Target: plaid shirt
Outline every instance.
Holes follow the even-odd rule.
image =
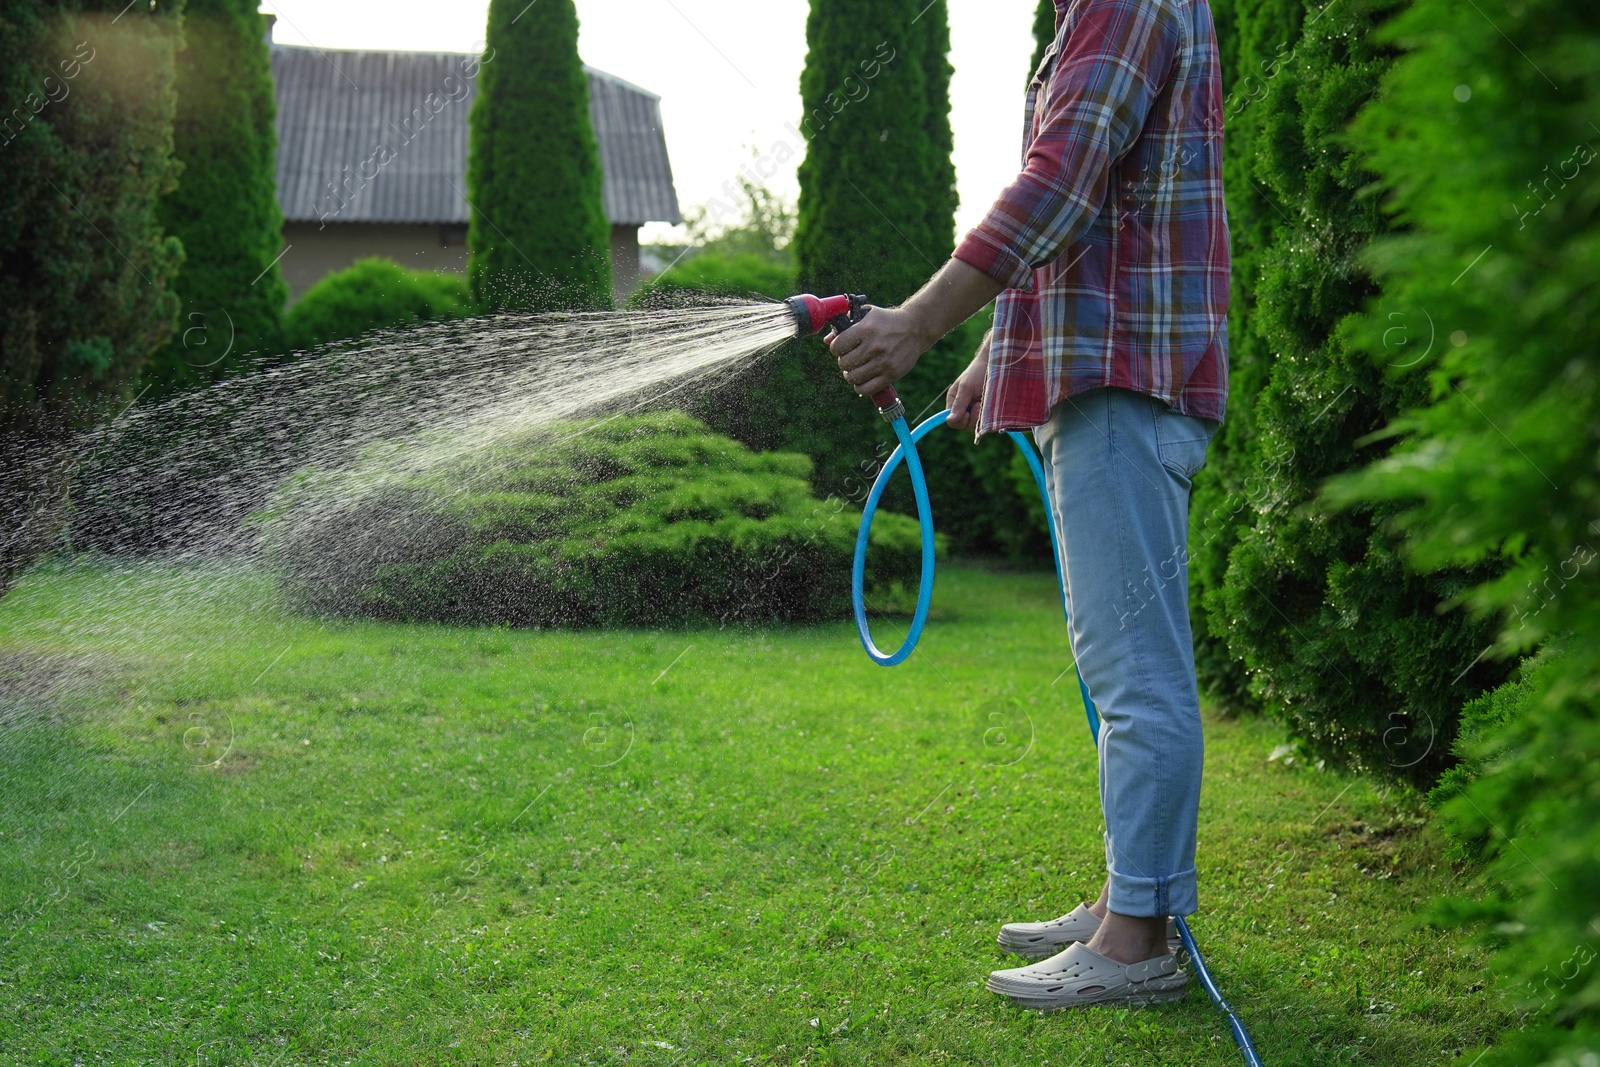
[[[997,298],[981,433],[1041,425],[1059,400],[1111,385],[1158,397],[1180,413],[1222,421],[1227,393],[1227,335],[1230,253],[1222,183],[1222,96],[1218,53],[1208,0],[1056,0],[1057,34],[1027,92],[1024,169],[953,254],[1009,287]]]

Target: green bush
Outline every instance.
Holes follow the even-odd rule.
[[[781,300],[797,292],[794,268],[789,264],[751,252],[727,253],[708,251],[688,256],[643,284],[629,299],[628,306],[634,308],[658,306],[686,296],[702,295],[732,297],[748,297]]]
[[[1485,772],[1484,756],[1494,751],[1495,739],[1514,721],[1535,713],[1538,694],[1546,673],[1553,668],[1555,655],[1553,649],[1547,649],[1539,656],[1524,660],[1516,676],[1472,701],[1461,711],[1459,732],[1451,751],[1459,762],[1447,770],[1428,794],[1428,804],[1440,810],[1466,792],[1471,783]],[[1453,834],[1452,859],[1481,860],[1489,842],[1486,836],[1471,837],[1459,836],[1466,828],[1446,819],[1445,830]]]
[[[460,275],[408,270],[381,256],[358,260],[350,268],[322,277],[290,310],[285,320],[284,333],[290,350],[308,349],[329,342],[355,338],[372,331],[432,320],[466,317],[474,311],[467,282]]]
[[[1449,763],[1458,712],[1465,700],[1504,678],[1503,665],[1475,658],[1491,638],[1490,627],[1461,613],[1441,610],[1471,578],[1458,570],[1419,576],[1406,568],[1384,523],[1392,509],[1371,506],[1335,512],[1314,502],[1325,478],[1361,466],[1382,448],[1366,438],[1425,395],[1414,380],[1389,379],[1350,338],[1350,327],[1375,288],[1359,257],[1368,240],[1389,228],[1364,190],[1373,177],[1343,143],[1343,130],[1372,93],[1393,55],[1371,32],[1391,3],[1355,0],[1333,7],[1306,0],[1268,0],[1249,10],[1235,3],[1241,63],[1231,83],[1229,206],[1239,252],[1233,338],[1239,359],[1226,429],[1190,515],[1198,623],[1210,643],[1200,659],[1212,695],[1258,705],[1283,721],[1317,755],[1342,765],[1430,784]]]
[[[478,94],[471,113],[468,169],[470,280],[476,301],[490,309],[610,308],[612,301],[608,222],[602,202],[602,170],[590,117],[587,77],[578,54],[578,20],[573,0],[490,0],[486,41],[488,53],[481,69]]]
[[[279,570],[292,601],[312,612],[519,626],[663,625],[702,620],[816,620],[846,614],[857,512],[810,496],[806,456],[752,452],[683,414],[663,413],[564,425],[488,449],[435,474],[377,478],[368,470],[301,474],[262,519],[266,556]],[[885,514],[875,524],[869,569],[879,583],[915,581],[921,560],[916,524],[901,516]]]
[[[184,13],[185,46],[177,58],[175,152],[183,167],[176,190],[162,199],[159,214],[165,230],[183,241],[184,260],[175,288],[183,304],[180,331],[153,359],[145,377],[162,390],[207,383],[238,369],[250,353],[275,354],[282,349],[282,315],[288,294],[277,264],[282,244],[282,220],[276,192],[273,82],[263,20],[255,0],[187,0]]]
[[[1373,248],[1383,296],[1367,319],[1362,340],[1378,361],[1415,380],[1425,400],[1395,423],[1399,446],[1363,474],[1335,483],[1333,499],[1396,508],[1409,562],[1420,568],[1490,567],[1501,575],[1461,590],[1458,599],[1498,626],[1497,655],[1514,655],[1556,640],[1562,655],[1541,666],[1502,724],[1488,723],[1474,757],[1478,773],[1443,810],[1457,838],[1484,843],[1489,900],[1455,913],[1491,919],[1486,932],[1505,945],[1493,964],[1528,1015],[1527,1025],[1479,1061],[1480,1067],[1583,1064],[1600,1057],[1600,762],[1600,600],[1595,547],[1600,534],[1600,185],[1595,179],[1600,133],[1600,8],[1551,0],[1527,0],[1492,11],[1493,20],[1466,16],[1449,0],[1416,0],[1387,35],[1411,50],[1386,77],[1377,103],[1363,114],[1354,134],[1407,232]],[[1395,348],[1403,338],[1410,356],[1396,360]]]

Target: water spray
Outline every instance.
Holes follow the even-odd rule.
[[[944,409],[911,429],[907,425],[905,409],[892,385],[871,397],[881,416],[891,424],[899,443],[879,472],[864,505],[852,568],[852,601],[858,634],[869,657],[881,666],[895,666],[908,658],[921,638],[930,606],[934,574],[934,532],[926,483],[916,444],[932,430],[945,424],[951,413]],[[921,534],[922,564],[916,604],[909,632],[899,648],[887,654],[878,649],[871,635],[864,602],[865,561],[873,521],[881,498],[891,478],[903,461],[911,480]],[[812,336],[830,328],[839,333],[862,320],[869,309],[864,295],[845,294],[821,298],[805,293],[785,300],[795,319],[798,337]],[[1264,1067],[1239,1016],[1223,997],[1205,963],[1184,917],[1174,919],[1181,941],[1201,985],[1224,1016],[1248,1066]],[[1070,610],[1066,601],[1063,562],[1045,475],[1038,453],[1022,433],[1006,431],[1023,454],[1042,498],[1070,642]],[[1097,709],[1080,672],[1077,678],[1091,734],[1098,745],[1101,727]]]

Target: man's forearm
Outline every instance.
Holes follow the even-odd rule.
[[[1005,288],[1002,284],[976,268],[960,260],[952,258],[945,263],[930,280],[900,307],[912,316],[928,348],[986,306]]]

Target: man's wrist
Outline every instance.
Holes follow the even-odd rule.
[[[928,351],[941,340],[948,330],[941,327],[937,316],[932,314],[925,301],[918,301],[914,299],[902,308],[908,315],[908,324],[913,337],[922,353]]]

